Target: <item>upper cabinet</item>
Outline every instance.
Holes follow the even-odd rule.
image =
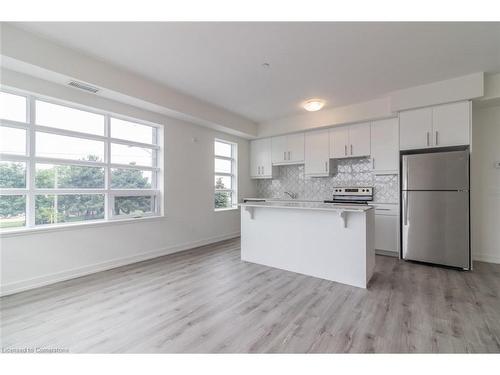
[[[441,147],[459,145],[465,145],[470,144],[470,102],[460,102],[433,107],[433,145],[436,147]]]
[[[274,137],[271,139],[272,145],[272,165],[297,164],[304,163],[304,133],[300,133],[298,134],[292,134],[284,136]]]
[[[406,111],[400,113],[400,149],[404,150],[409,149],[415,149],[429,147],[431,146],[432,122],[432,108],[423,108],[419,109]]]
[[[330,145],[330,158],[344,158],[349,157],[348,151],[349,137],[348,127],[340,127],[338,128],[334,128],[329,131]]]
[[[349,126],[349,139],[350,147],[349,149],[351,157],[369,156],[371,152],[370,141],[370,122],[366,123],[362,123]]]
[[[313,131],[305,133],[305,173],[307,176],[320,177],[330,175],[330,158],[329,135],[329,130],[320,130],[318,131]]]
[[[267,138],[268,139],[262,139],[254,140],[250,142],[250,166],[251,178],[272,178],[272,160],[271,143],[271,139]]]
[[[371,146],[372,168],[375,173],[397,173],[399,166],[399,123],[397,118],[380,120],[371,123]]]
[[[470,144],[470,102],[459,102],[457,103],[447,104],[438,106],[400,112],[400,149],[402,150],[464,145]]]
[[[330,158],[343,158],[367,156],[370,156],[370,123],[362,123],[330,130]]]

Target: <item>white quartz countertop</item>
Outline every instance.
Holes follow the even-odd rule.
[[[353,205],[333,203],[314,202],[300,201],[267,201],[263,202],[248,202],[239,204],[242,207],[252,207],[275,208],[300,209],[311,210],[334,211],[361,212],[365,212],[374,208],[372,206],[364,205]]]

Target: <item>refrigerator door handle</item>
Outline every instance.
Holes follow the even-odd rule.
[[[403,156],[402,160],[402,164],[404,175],[403,173],[402,180],[403,178],[402,185],[402,190],[407,190],[408,188],[408,163],[407,156]]]
[[[405,191],[403,193],[403,212],[404,222],[404,226],[407,226],[408,224],[408,193],[409,192]]]

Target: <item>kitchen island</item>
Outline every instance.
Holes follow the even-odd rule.
[[[374,210],[371,206],[308,202],[272,201],[274,202],[249,202],[240,204],[241,208],[241,260],[295,272],[359,287],[366,288],[372,275],[375,263],[374,242]]]

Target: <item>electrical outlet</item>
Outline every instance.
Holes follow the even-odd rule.
[[[500,161],[495,161],[495,168],[500,169]]]

